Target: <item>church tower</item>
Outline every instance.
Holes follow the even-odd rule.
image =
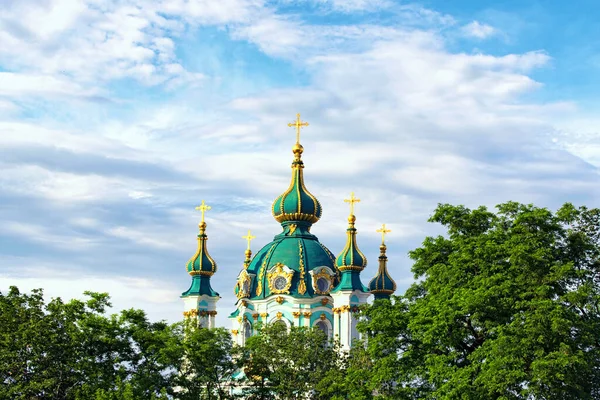
[[[380,247],[379,265],[377,274],[369,283],[369,290],[374,296],[375,300],[382,299],[389,299],[396,289],[396,284],[389,274],[387,268],[387,261],[385,239],[385,235],[392,230],[387,229],[384,223],[381,228],[376,231],[382,233],[382,241]]]
[[[343,201],[350,203],[350,214],[348,218],[347,238],[345,247],[336,259],[336,267],[341,274],[339,283],[331,292],[334,304],[334,331],[340,343],[342,349],[349,349],[355,339],[359,338],[357,327],[358,320],[355,316],[359,306],[365,304],[370,294],[367,288],[361,283],[360,274],[367,265],[367,260],[363,253],[359,250],[356,239],[357,231],[355,227],[356,218],[354,214],[354,204],[361,201],[352,194],[349,199]]]
[[[200,326],[211,328],[215,327],[216,304],[220,297],[218,293],[213,290],[210,283],[211,278],[217,270],[217,266],[215,262],[208,252],[207,247],[207,242],[208,238],[206,231],[205,212],[211,209],[203,200],[201,205],[195,208],[201,212],[202,217],[199,227],[199,233],[197,237],[198,245],[197,250],[193,257],[189,260],[186,266],[187,271],[192,278],[191,287],[181,295],[184,301],[184,312],[183,314],[185,318],[196,318]]]
[[[287,125],[296,128],[296,142],[292,149],[294,157],[291,167],[291,181],[288,189],[275,199],[272,206],[272,215],[281,226],[281,231],[250,260],[248,253],[242,270],[239,274],[234,291],[237,297],[236,310],[230,316],[234,341],[242,345],[248,337],[254,334],[258,324],[278,323],[286,326],[317,327],[323,330],[330,337],[333,333],[333,306],[329,293],[337,283],[339,272],[336,268],[334,255],[311,232],[311,228],[320,218],[322,214],[321,204],[307,189],[304,182],[304,164],[302,160],[303,148],[299,141],[300,128],[309,124],[301,121],[298,113],[296,121]]]

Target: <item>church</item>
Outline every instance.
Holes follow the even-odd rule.
[[[249,230],[247,237],[248,245],[242,267],[233,289],[237,299],[234,310],[229,316],[232,326],[231,333],[235,343],[243,345],[246,339],[256,333],[258,324],[283,324],[287,327],[315,327],[321,329],[331,338],[339,341],[342,348],[349,349],[354,339],[358,338],[356,313],[359,306],[366,303],[371,295],[376,299],[389,298],[396,288],[396,284],[387,271],[385,236],[389,231],[384,224],[378,231],[382,234],[378,272],[366,287],[362,282],[361,273],[367,265],[367,259],[359,248],[357,240],[357,219],[354,213],[354,205],[360,201],[352,193],[349,199],[344,200],[350,207],[345,246],[336,257],[311,231],[312,226],[320,220],[323,210],[318,200],[305,186],[304,178],[303,147],[300,143],[300,130],[309,124],[301,121],[298,113],[296,121],[287,125],[296,129],[296,142],[292,148],[293,156],[291,181],[289,187],[274,200],[271,209],[272,216],[281,224],[281,231],[252,257],[250,242],[254,238]],[[196,252],[186,265],[187,271],[192,279],[190,288],[182,294],[185,318],[197,318],[200,325],[206,327],[215,327],[215,319],[219,294],[212,289],[210,279],[217,271],[217,264],[209,254],[207,246],[207,225],[203,214],[211,208],[203,202],[197,209],[203,213],[197,238],[198,244]]]

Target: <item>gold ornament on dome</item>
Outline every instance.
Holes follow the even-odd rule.
[[[300,241],[298,242],[299,246],[299,268],[300,272],[298,288],[298,293],[302,295],[306,293],[306,284],[304,279],[305,275],[305,271],[303,257],[303,247],[301,242]]]
[[[292,281],[293,271],[287,272],[283,270],[284,265],[278,262],[275,266],[274,270],[268,273],[267,276],[268,285],[271,293],[276,294],[289,294],[289,290],[291,286]]]
[[[351,194],[350,199],[344,199],[344,203],[345,202],[350,204],[350,215],[354,215],[354,204],[360,202],[361,200],[355,197],[354,192],[351,192]]]
[[[289,229],[287,234],[288,236],[293,234],[295,231],[297,227],[297,225],[295,224],[291,224],[289,227]]]
[[[309,318],[311,316],[311,312],[304,312],[303,314],[305,318]]]
[[[326,315],[325,313],[321,313],[320,317],[318,317],[322,320],[325,320],[326,319]]]
[[[277,296],[275,299],[275,300],[278,304],[282,304],[285,300],[282,296]]]
[[[263,318],[267,318],[268,317],[268,313],[264,312],[266,313],[262,313],[259,315]]]
[[[382,227],[375,232],[377,232],[382,234],[382,244],[385,244],[385,236],[386,234],[391,232],[391,230],[387,229],[386,228],[386,224],[382,224]]]
[[[298,112],[296,121],[292,122],[293,123],[288,123],[288,127],[295,127],[296,129],[296,144],[300,144],[300,131],[302,127],[305,127],[310,125],[308,124],[310,123],[301,121],[300,116],[300,112],[299,114]]]
[[[283,314],[281,312],[277,312],[276,317],[278,320],[282,318]]]
[[[236,335],[240,332],[236,329],[232,329],[231,332],[233,335]]]
[[[270,256],[272,252],[277,245],[277,243],[276,243],[271,246],[263,260],[260,271],[258,276],[256,292],[255,292],[257,296],[261,295],[262,293],[263,287],[262,282],[265,272],[265,270],[267,262],[270,258]]]
[[[243,270],[234,288],[234,292],[238,299],[250,297],[251,278],[245,270]]]
[[[295,311],[296,312],[292,312],[292,314],[294,317],[295,318],[299,318],[301,314],[301,312]]]
[[[200,206],[195,207],[195,209],[201,212],[201,223],[204,223],[205,221],[205,212],[211,209],[211,206],[206,205],[204,200],[202,200],[202,202]]]
[[[258,313],[254,313],[253,315],[252,313],[252,316],[255,321],[258,320],[259,316],[259,315]]]
[[[324,306],[325,306],[329,303],[329,299],[328,298],[324,298],[321,300],[321,304]]]

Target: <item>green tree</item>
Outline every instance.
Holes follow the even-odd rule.
[[[371,385],[379,388],[382,398],[423,399],[589,399],[600,397],[600,311],[597,307],[600,303],[600,209],[575,208],[568,203],[555,213],[543,208],[511,202],[499,206],[496,214],[483,207],[473,210],[461,206],[439,205],[429,221],[440,223],[447,228],[447,236],[427,237],[422,246],[409,254],[414,261],[413,271],[418,281],[405,294],[390,301],[377,301],[364,312],[369,320],[360,326],[369,338],[367,351],[373,360]]]
[[[271,399],[275,396],[282,399],[322,399],[331,398],[327,393],[327,388],[319,383],[330,373],[340,368],[340,355],[338,345],[330,342],[325,334],[319,329],[310,329],[302,327],[292,327],[288,330],[283,324],[273,324],[260,327],[257,335],[250,337],[240,355],[248,385],[247,394],[251,399]]]
[[[149,323],[143,311],[127,310],[118,315],[106,316],[104,311],[110,306],[108,294],[89,293],[86,301],[74,300],[64,303],[59,297],[45,304],[42,290],[33,290],[31,294],[21,294],[16,287],[11,287],[6,295],[0,293],[0,399],[90,399],[100,396],[130,392],[135,399],[153,399],[165,393],[173,371],[163,354],[163,343],[174,334],[166,323]]]
[[[212,329],[198,327],[191,319],[184,322],[174,325],[177,332],[170,343],[165,344],[165,353],[169,354],[173,366],[177,372],[172,379],[172,384],[175,388],[176,398],[184,400],[189,399],[197,400],[202,399],[230,399],[230,385],[234,374],[239,368],[233,357],[233,344],[230,333],[225,329],[220,328]]]

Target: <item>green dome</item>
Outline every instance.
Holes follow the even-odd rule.
[[[347,231],[347,241],[344,249],[338,256],[336,260],[336,266],[340,271],[349,270],[353,270],[362,271],[367,265],[367,260],[363,253],[360,251],[356,242],[356,235],[357,231],[355,227],[355,216],[351,214],[348,218],[349,224]]]
[[[274,217],[278,222],[293,221],[307,221],[311,223],[317,222],[320,218],[322,214],[322,208],[319,202],[306,188],[304,184],[303,173],[304,165],[301,159],[302,147],[300,144],[296,144],[293,149],[295,155],[295,159],[292,164],[292,179],[290,185],[286,191],[275,199],[272,206],[272,213]]]
[[[306,221],[296,222],[283,222],[283,232],[275,236],[272,242],[263,247],[253,258],[246,271],[252,278],[250,285],[250,299],[261,299],[277,294],[288,294],[297,297],[311,297],[317,295],[313,287],[310,272],[319,267],[326,267],[335,272],[334,263],[335,259],[332,253],[323,245],[319,242],[317,237],[309,232],[310,223]],[[275,280],[279,275],[287,279],[282,286],[276,286]],[[332,282],[332,287],[336,282]]]
[[[378,273],[369,283],[368,287],[370,292],[374,294],[375,299],[385,298],[389,298],[391,294],[393,294],[396,289],[396,284],[389,274],[387,268],[386,246],[382,243],[380,247],[379,266]]]
[[[193,276],[196,275],[212,276],[217,270],[217,266],[213,258],[209,254],[206,245],[208,238],[205,233],[206,223],[204,222],[199,224],[200,232],[198,235],[198,247],[196,252],[192,258],[187,263],[186,268],[189,274]]]

